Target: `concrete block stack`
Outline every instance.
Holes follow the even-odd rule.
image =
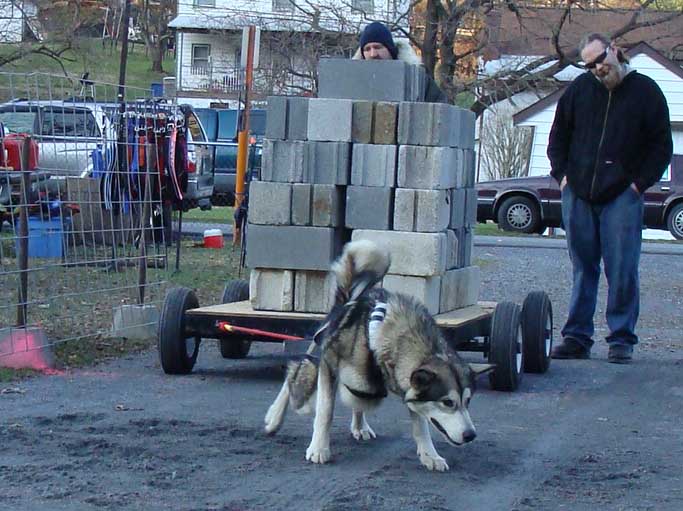
[[[471,265],[472,229],[476,219],[476,193],[474,187],[474,114],[451,105],[424,103],[426,76],[422,68],[397,61],[371,62],[327,59],[320,62],[320,98],[269,97],[268,122],[263,151],[261,181],[251,182],[246,264],[251,267],[250,298],[255,309],[308,312],[327,312],[331,306],[333,281],[327,272],[347,240],[369,239],[391,250],[392,265],[383,285],[388,289],[416,296],[434,315],[477,303],[479,286],[479,268]]]

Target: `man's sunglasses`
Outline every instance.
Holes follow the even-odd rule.
[[[606,47],[603,53],[597,57],[591,62],[584,65],[584,68],[590,70],[595,69],[597,65],[603,62],[606,58],[609,52],[610,46]]]

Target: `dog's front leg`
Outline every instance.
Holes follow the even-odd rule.
[[[422,464],[430,470],[445,471],[449,470],[446,460],[439,455],[433,444],[427,420],[411,410],[410,414],[412,422],[412,434],[417,446],[417,454]]]
[[[319,366],[318,371],[316,405],[313,436],[310,444],[306,452],[306,459],[315,463],[325,463],[330,460],[331,455],[329,445],[329,436],[333,413],[336,390],[336,381],[328,364],[322,359]]]
[[[353,409],[350,429],[353,436],[356,440],[368,440],[376,438],[376,434],[375,433],[366,421],[364,411]]]

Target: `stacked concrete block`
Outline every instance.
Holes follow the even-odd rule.
[[[441,278],[440,309],[442,312],[449,311],[477,304],[480,285],[480,274],[479,267],[475,266],[469,266],[464,268],[446,271]]]
[[[302,141],[278,140],[272,140],[266,139],[263,143],[263,148],[261,178],[264,181],[285,182],[294,183],[303,182],[304,178],[304,173],[308,166],[308,149],[306,143]]]
[[[249,220],[252,224],[269,225],[291,225],[292,200],[292,185],[288,183],[255,181],[250,184],[250,197]]]
[[[400,231],[433,232],[440,232],[445,230],[449,225],[451,213],[449,190],[437,190],[408,189],[400,188],[396,190],[394,216],[394,229]]]
[[[351,173],[351,184],[358,186],[395,187],[396,183],[396,163],[397,147],[392,145],[384,145],[354,144],[353,151]]]
[[[307,312],[324,313],[329,312],[333,303],[335,287],[335,280],[333,275],[329,272],[305,271],[296,271],[294,278],[294,311],[299,312]]]
[[[316,184],[347,185],[349,180],[351,165],[351,144],[343,142],[308,142],[307,145],[308,152],[306,162],[306,166],[303,177],[303,182]]]
[[[431,314],[437,314],[440,312],[441,280],[441,275],[425,277],[389,274],[384,279],[382,283],[383,287],[392,292],[405,294],[413,297],[421,302]]]
[[[455,148],[445,147],[430,147],[407,145],[400,145],[399,149],[398,168],[398,186],[402,188],[441,189],[447,189],[456,187],[459,150]]]
[[[294,304],[294,272],[289,270],[253,269],[250,275],[249,291],[250,301],[254,309],[261,310],[286,311],[292,311]]]
[[[351,100],[339,99],[309,99],[308,116],[308,140],[319,141],[346,142],[352,142],[353,122],[353,103]]]
[[[374,103],[372,134],[372,143],[377,144],[381,144],[392,145],[396,144],[397,138],[398,108],[397,103],[381,102]]]
[[[388,230],[392,229],[392,222],[394,214],[393,188],[372,186],[348,186],[346,194],[345,226],[350,229],[365,229]]]

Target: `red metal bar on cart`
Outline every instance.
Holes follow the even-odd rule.
[[[306,338],[277,333],[256,329],[236,326],[224,321],[220,321],[216,323],[217,328],[225,332],[236,333],[240,333],[257,336],[267,337],[281,340],[298,341],[306,340]]]

